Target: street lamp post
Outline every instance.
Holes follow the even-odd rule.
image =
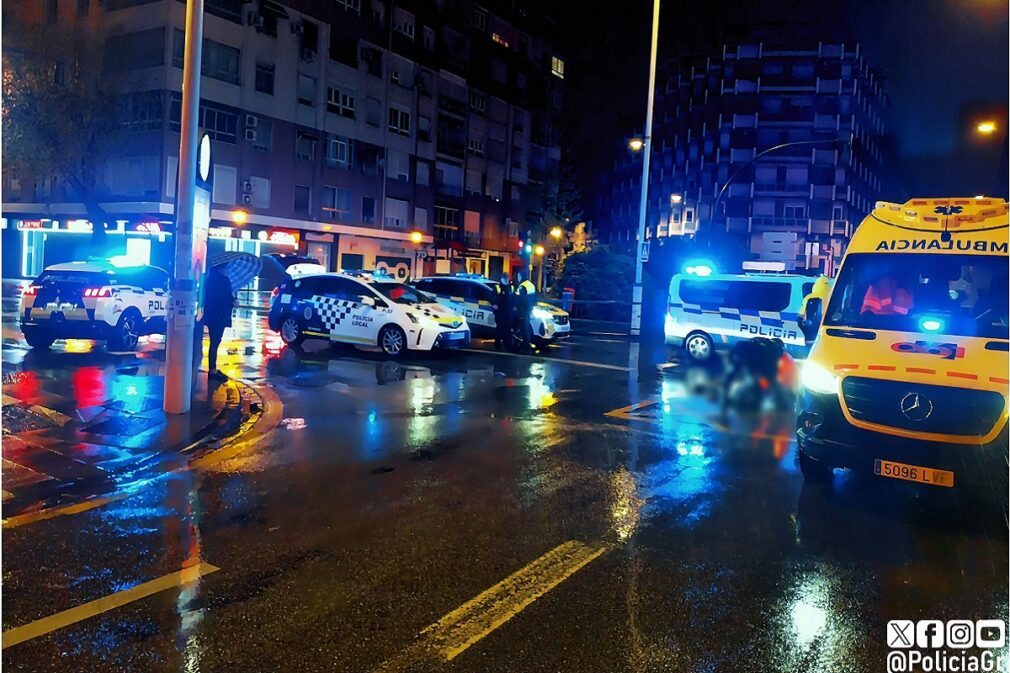
[[[640,335],[642,306],[643,251],[645,237],[648,197],[648,190],[655,87],[660,5],[661,0],[654,0],[651,40],[650,61],[650,70],[648,86],[648,98],[646,115],[645,134],[640,147],[643,152],[643,164],[638,231],[636,245],[635,270],[635,281],[633,289],[631,322],[630,331],[631,336],[636,337]]]
[[[181,131],[176,213],[175,252],[173,277],[168,310],[163,406],[165,412],[176,414],[188,413],[191,406],[194,365],[193,358],[198,279],[193,270],[193,242],[196,189],[200,88],[204,0],[187,0],[187,7],[181,110]]]

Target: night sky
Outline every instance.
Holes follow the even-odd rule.
[[[890,101],[886,125],[897,149],[892,190],[902,192],[885,198],[944,195],[970,190],[992,192],[999,186],[1006,192],[1006,180],[998,177],[1003,137],[980,144],[967,132],[978,113],[997,114],[1005,130],[1008,91],[1008,0],[755,0],[696,0],[692,2],[665,0],[661,10],[660,57],[717,50],[726,34],[755,23],[803,22],[828,27],[835,35],[850,36],[862,43],[869,61],[883,72]],[[571,145],[587,189],[600,172],[609,171],[623,135],[644,124],[648,48],[652,1],[642,0],[614,3],[555,0],[555,11],[563,28],[563,43],[569,62]]]

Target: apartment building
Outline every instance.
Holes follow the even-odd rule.
[[[737,237],[755,260],[783,263],[786,269],[833,274],[854,228],[871,209],[882,188],[885,95],[879,75],[867,63],[857,43],[823,38],[816,33],[793,29],[757,29],[746,36],[726,43],[720,54],[682,58],[669,66],[657,92],[650,172],[646,238],[660,241],[674,237]],[[641,153],[623,152],[603,190],[598,219],[602,242],[632,247],[637,234],[641,178]]]
[[[518,234],[537,213],[538,186],[561,156],[557,144],[565,61],[547,40],[557,28],[532,2],[444,0],[329,0],[206,0],[199,125],[212,139],[213,165],[210,250],[298,251],[312,255],[333,270],[385,268],[398,275],[462,270],[498,275],[521,263],[515,253]],[[13,0],[5,5],[5,24],[43,25],[102,44],[98,66],[107,81],[114,81],[128,114],[122,151],[104,167],[101,201],[123,242],[155,263],[170,264],[178,158],[185,4],[176,0]],[[5,165],[3,204],[5,248],[14,243],[18,254],[5,254],[5,275],[32,275],[45,265],[78,254],[71,236],[91,230],[71,190],[49,176],[29,176]]]

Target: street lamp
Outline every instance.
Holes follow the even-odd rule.
[[[628,142],[628,146],[631,151],[638,152],[642,150],[645,145],[645,141],[641,138],[637,137],[633,137]]]
[[[234,210],[231,214],[231,219],[235,225],[245,225],[248,220],[248,215],[246,211],[242,210]]]
[[[670,201],[672,205],[676,205],[682,202],[683,198],[681,194],[670,194]]]
[[[410,239],[412,243],[416,244],[420,244],[423,239],[423,234],[419,231],[415,230],[410,233]]]
[[[976,126],[976,131],[981,135],[987,136],[993,134],[998,130],[998,126],[996,122],[991,120],[980,121]]]
[[[563,231],[560,227],[556,226],[549,231],[551,237],[555,239],[559,239],[563,236]]]
[[[537,244],[534,249],[534,253],[538,256],[542,256],[544,254],[545,250],[544,246],[539,244]]]

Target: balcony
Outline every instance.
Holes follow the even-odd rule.
[[[461,118],[465,118],[467,113],[467,106],[466,102],[444,95],[438,96],[438,106],[439,110],[452,114]]]
[[[808,194],[810,189],[809,183],[754,183],[754,192],[767,195],[783,195],[794,196],[800,193]]]

